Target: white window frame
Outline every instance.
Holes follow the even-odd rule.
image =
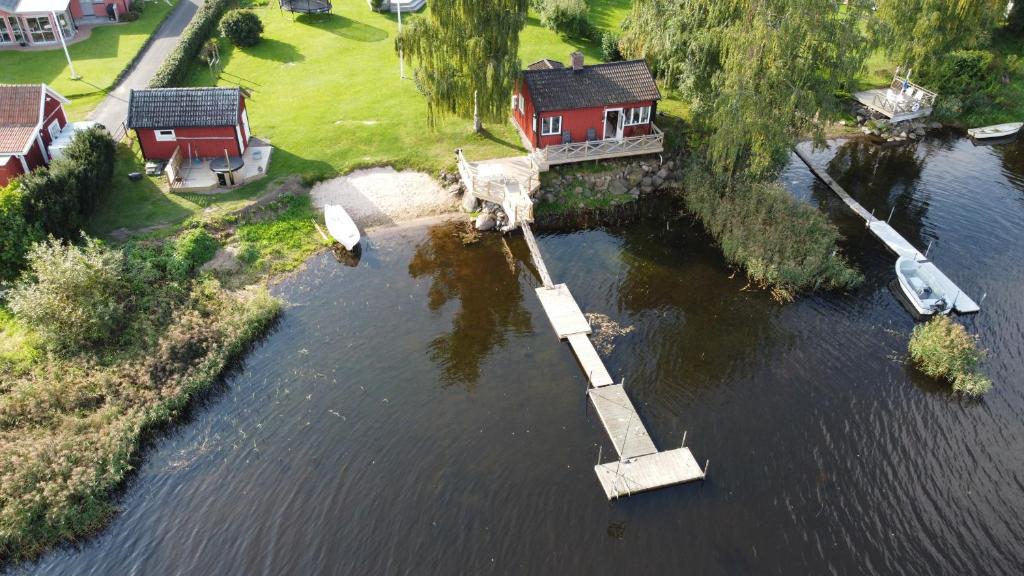
[[[51,140],[51,142],[57,139],[60,135],[62,131],[59,121],[55,119],[47,125],[47,130]]]
[[[520,114],[523,115],[525,114],[525,105],[524,101],[525,101],[524,97],[520,94],[519,96],[518,94],[518,109]]]
[[[170,130],[154,130],[154,136],[156,141],[176,141],[176,132],[172,129]]]
[[[634,108],[626,110],[626,119],[625,126],[631,126],[640,125],[649,123],[650,121],[651,106],[646,106],[642,107]]]
[[[541,119],[541,136],[562,135],[562,116],[548,116]],[[554,127],[557,120],[557,129]]]

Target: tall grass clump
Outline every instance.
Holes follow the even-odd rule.
[[[862,281],[862,275],[851,266],[838,250],[839,232],[820,211],[795,199],[778,183],[735,178],[731,181],[710,171],[700,160],[694,160],[688,168],[683,195],[687,209],[701,220],[705,227],[720,245],[727,260],[743,267],[753,282],[772,291],[773,295],[781,301],[791,300],[801,291],[846,289],[856,286]]]
[[[950,382],[954,391],[969,397],[978,397],[988,392],[992,385],[991,381],[979,371],[979,366],[986,353],[979,347],[976,336],[970,335],[962,325],[943,315],[937,315],[927,322],[914,328],[908,347],[910,356],[915,365],[926,375]]]

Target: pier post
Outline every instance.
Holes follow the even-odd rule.
[[[598,466],[599,465],[601,464],[602,456],[603,445],[599,445],[599,452],[597,462]]]
[[[682,448],[686,446],[687,431],[684,430],[681,447]]]
[[[707,472],[709,465],[710,460],[708,459],[706,462],[704,467],[702,481],[706,478]]]
[[[894,205],[891,210],[890,214],[886,222],[889,223],[890,223],[895,210],[895,205]]]

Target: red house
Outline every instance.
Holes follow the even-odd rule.
[[[66,42],[75,37],[80,24],[91,24],[119,19],[120,14],[127,12],[132,4],[132,0],[0,0],[0,48],[7,46],[32,46],[58,45],[62,34]]]
[[[135,131],[144,157],[148,160],[170,160],[177,148],[183,158],[213,158],[225,156],[242,156],[249,145],[251,134],[243,95],[238,88],[166,88],[135,90],[130,91],[127,127]]]
[[[62,105],[70,102],[45,84],[27,85],[0,85],[0,186],[6,186],[11,179],[50,162],[48,146],[60,133],[68,122]]]
[[[660,94],[656,83],[645,61],[641,60],[615,62],[585,66],[581,52],[571,54],[572,67],[567,68],[559,62],[545,59],[532,64],[525,70],[513,96],[513,118],[525,143],[543,165],[663,151],[663,136],[653,123]]]

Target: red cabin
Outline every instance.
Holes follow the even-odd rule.
[[[28,85],[0,85],[0,186],[6,186],[11,179],[50,162],[48,147],[53,140],[58,137],[68,122],[62,105],[70,102],[45,84]]]
[[[181,157],[196,159],[216,158],[225,156],[240,157],[248,147],[251,134],[243,95],[238,88],[174,88],[131,90],[126,127],[135,131],[144,157],[148,160],[169,160],[179,148]]]
[[[559,163],[662,151],[663,137],[653,122],[660,93],[645,61],[641,60],[615,62],[585,66],[581,52],[571,54],[572,66],[567,68],[559,62],[545,59],[530,65],[523,73],[513,98],[513,118],[526,144],[545,163]]]

